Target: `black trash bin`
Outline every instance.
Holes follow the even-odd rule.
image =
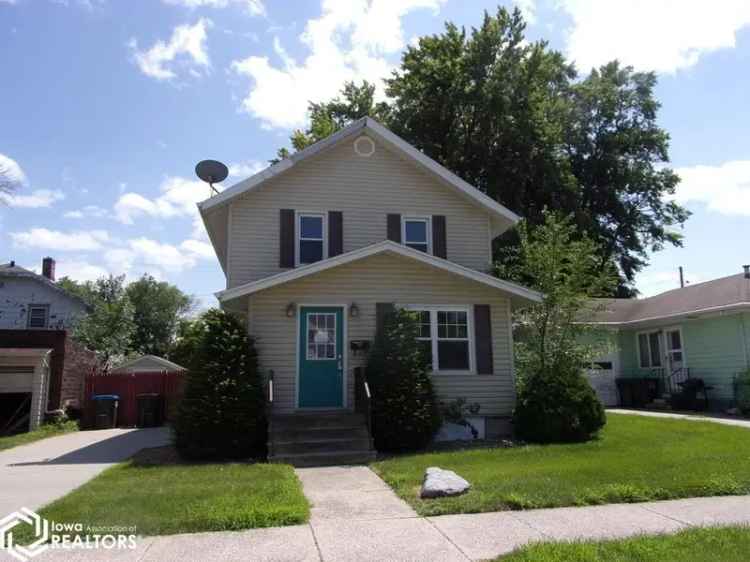
[[[91,397],[94,403],[94,429],[108,429],[117,427],[117,419],[119,400],[119,395],[95,395]]]
[[[157,393],[145,393],[136,395],[138,417],[137,422],[137,427],[157,427],[163,425],[163,414],[164,410],[163,405],[163,397]]]

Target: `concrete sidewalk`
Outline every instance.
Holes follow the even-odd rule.
[[[684,414],[669,412],[661,412],[638,410],[611,408],[607,408],[607,412],[618,414],[635,415],[649,417],[679,419],[691,421],[708,422],[745,428],[750,429],[750,420],[718,415]]]
[[[138,539],[138,549],[123,551],[59,551],[46,553],[37,560],[197,561],[209,559],[224,560],[281,561],[462,561],[491,559],[534,541],[619,538],[642,534],[672,533],[693,526],[750,524],[750,496],[703,498],[659,502],[429,517],[419,517],[366,467],[332,467],[298,470],[306,494],[313,505],[310,522],[306,525],[232,532],[190,534]]]
[[[162,446],[169,443],[169,428],[162,427],[142,429],[117,429],[74,432],[46,439],[0,452],[0,518],[22,507],[26,507],[33,510],[63,496],[92,478],[108,467],[124,460],[143,448]]]

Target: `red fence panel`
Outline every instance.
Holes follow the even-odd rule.
[[[178,403],[182,395],[185,373],[179,372],[156,371],[146,372],[115,374],[99,374],[89,375],[86,379],[85,390],[86,412],[91,416],[93,409],[92,395],[113,394],[120,396],[118,408],[118,418],[117,425],[121,427],[131,427],[136,425],[138,417],[136,396],[140,394],[155,393],[163,395],[165,403],[165,421],[173,418]]]

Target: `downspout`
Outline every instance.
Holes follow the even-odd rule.
[[[740,316],[741,320],[741,324],[743,340],[743,345],[745,361],[745,367],[750,370],[750,356],[748,350],[748,336],[745,319],[747,312],[743,312]]]

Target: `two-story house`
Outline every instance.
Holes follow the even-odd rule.
[[[44,411],[67,407],[82,408],[85,375],[97,366],[95,355],[72,341],[69,331],[76,320],[87,313],[88,308],[85,302],[61,288],[55,281],[55,261],[47,256],[42,262],[41,274],[19,266],[13,261],[0,265],[0,431],[29,415],[31,420],[29,427],[33,427],[40,422]],[[42,370],[39,361],[42,356],[46,365]],[[45,375],[39,375],[46,368]]]
[[[357,392],[354,370],[365,365],[367,352],[379,321],[391,306],[404,307],[420,312],[422,341],[431,349],[433,382],[440,400],[460,398],[481,404],[476,422],[481,432],[492,433],[511,413],[515,399],[511,311],[514,305],[541,300],[538,293],[488,274],[492,259],[492,240],[517,223],[519,217],[411,146],[371,118],[362,118],[336,133],[199,204],[200,211],[227,280],[226,289],[216,294],[223,307],[246,314],[249,334],[255,338],[262,370],[273,375],[273,427],[330,427],[330,411],[352,412]],[[278,431],[290,439],[271,437],[271,457],[299,463],[314,460],[297,454],[319,451],[311,443],[307,448],[290,440],[299,433]],[[321,459],[337,449],[330,442],[318,454]]]

